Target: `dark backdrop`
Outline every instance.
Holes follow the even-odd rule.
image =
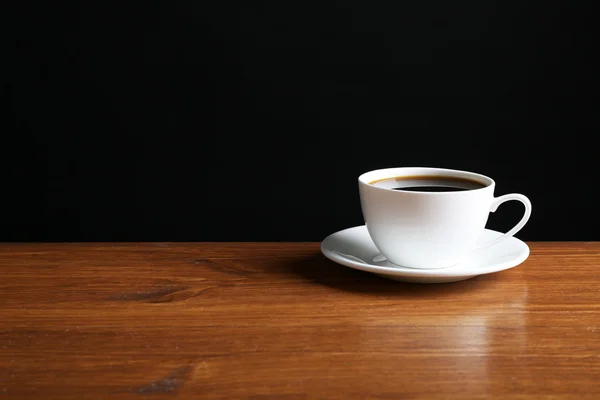
[[[336,230],[362,223],[356,179],[362,171],[389,166],[436,166],[471,170],[492,176],[498,182],[496,194],[519,192],[531,197],[534,212],[529,224],[518,236],[526,240],[598,240],[597,147],[593,141],[598,132],[597,96],[591,7],[572,1],[392,1],[248,2],[163,0],[150,2],[46,2],[43,6],[14,1],[3,10],[5,28],[2,67],[2,211],[0,239],[5,241],[180,240],[319,240]],[[510,203],[491,216],[489,227],[506,230],[518,220],[522,208]]]

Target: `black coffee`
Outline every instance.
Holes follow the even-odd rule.
[[[452,192],[479,189],[486,187],[487,185],[481,182],[469,179],[453,177],[437,176],[404,176],[400,177],[388,178],[369,182],[374,186],[396,190],[420,192]]]

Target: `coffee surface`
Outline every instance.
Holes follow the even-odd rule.
[[[370,184],[379,187],[395,190],[419,192],[452,192],[479,189],[488,186],[475,180],[454,177],[438,176],[403,176],[401,177],[396,177],[383,179],[370,182]]]

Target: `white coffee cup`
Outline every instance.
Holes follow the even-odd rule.
[[[528,198],[520,194],[509,194],[494,198],[495,181],[487,176],[470,172],[439,168],[417,167],[402,167],[376,170],[365,173],[358,178],[362,212],[370,236],[381,253],[391,262],[400,266],[421,269],[433,269],[450,267],[465,259],[475,249],[489,246],[514,235],[526,224],[531,214],[531,204]],[[470,190],[433,192],[398,190],[377,186],[373,183],[388,179],[415,177],[434,177],[442,179],[454,178],[478,182],[483,187]],[[490,212],[495,212],[499,205],[509,200],[517,200],[524,204],[525,212],[522,218],[509,232],[488,243],[478,244],[477,240],[483,232]]]

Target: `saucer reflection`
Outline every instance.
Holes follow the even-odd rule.
[[[511,286],[509,281],[480,281],[476,290],[460,291],[477,281],[456,282],[454,290],[441,288],[437,296],[432,286],[418,286],[405,296],[388,300],[387,304],[379,304],[381,312],[374,308],[360,315],[365,319],[355,337],[346,337],[345,341],[355,339],[354,345],[362,352],[385,352],[391,356],[386,359],[387,367],[396,369],[407,376],[424,376],[435,374],[454,378],[448,380],[448,386],[458,393],[463,390],[472,393],[486,393],[499,374],[510,374],[504,367],[507,355],[525,352],[528,344],[526,325],[526,314],[522,312],[528,304],[528,288],[522,284]],[[429,291],[423,295],[418,289]],[[408,289],[416,286],[407,284]]]

